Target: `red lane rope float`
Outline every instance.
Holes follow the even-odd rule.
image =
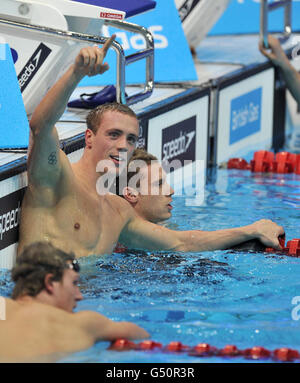
[[[287,242],[287,247],[284,247],[284,250],[288,252],[288,255],[296,257],[300,257],[300,239],[294,239],[292,240]]]
[[[221,357],[225,358],[238,357],[243,357],[246,359],[258,360],[269,359],[285,362],[291,362],[296,360],[300,360],[300,353],[296,350],[290,348],[284,347],[276,349],[273,351],[260,346],[255,346],[251,348],[247,348],[244,350],[240,350],[234,345],[227,345],[223,348],[219,349],[206,343],[200,343],[195,346],[188,346],[176,341],[170,342],[168,345],[164,346],[160,343],[152,340],[146,340],[137,344],[131,341],[124,339],[119,339],[111,343],[109,350],[120,351],[127,351],[131,350],[140,351],[153,351],[167,353],[185,353],[190,356],[201,357]]]
[[[284,236],[280,236],[279,239],[280,246],[282,247],[282,250],[278,251],[272,248],[266,248],[265,250],[266,252],[277,253],[283,253],[289,256],[296,257],[300,257],[300,239],[293,239],[287,242],[287,244],[285,247],[285,238]]]
[[[274,172],[275,168],[274,163],[274,154],[273,152],[265,151],[258,151],[254,153],[254,155],[253,160],[250,161],[250,165],[252,173],[253,172]]]
[[[232,158],[228,160],[227,165],[227,169],[251,170],[251,172],[261,172],[282,173],[280,174],[291,173],[300,174],[300,154],[295,154],[288,152],[279,152],[275,155],[274,153],[270,151],[261,150],[255,152],[252,160],[248,164],[246,160],[242,158]]]
[[[248,164],[246,160],[242,158],[230,158],[227,164],[227,169],[234,169],[249,170],[251,169],[250,164]]]
[[[287,242],[287,244],[285,247],[285,237],[283,236],[278,237],[280,245],[282,248],[282,250],[279,250],[279,251],[272,248],[266,248],[265,251],[267,252],[274,253],[285,254],[289,256],[296,257],[300,257],[300,239],[293,239]]]

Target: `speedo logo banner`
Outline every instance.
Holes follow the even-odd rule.
[[[188,160],[194,162],[196,156],[195,152],[196,144],[196,116],[192,116],[192,117],[168,127],[162,130],[162,155],[161,155],[163,167],[167,172],[169,169],[170,163],[175,160],[179,160],[181,162],[181,166],[183,166],[184,162]]]
[[[177,6],[180,18],[182,22],[187,18],[196,5],[202,1],[203,0],[181,0],[182,5],[181,3],[180,5],[178,4]],[[177,0],[176,3],[176,4],[180,2]]]
[[[147,140],[148,134],[148,120],[144,120],[140,121],[140,126],[139,133],[138,142],[137,146],[140,148],[145,148],[143,149],[147,150],[148,138]]]
[[[0,200],[0,250],[1,250],[18,241],[19,237],[19,226],[21,210],[21,205],[24,195],[26,187],[3,197]]]
[[[262,93],[262,86],[252,91],[236,98],[231,101],[231,109],[230,132],[230,145],[248,136],[258,132],[261,130],[261,115]]]
[[[41,43],[20,72],[18,76],[19,85],[22,93],[24,91],[31,81],[39,69],[45,61],[51,52],[51,49],[45,45],[46,44]]]

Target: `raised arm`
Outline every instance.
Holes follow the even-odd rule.
[[[129,339],[140,339],[149,338],[149,333],[137,325],[133,323],[129,322],[119,322],[113,321],[102,315],[95,312],[89,311],[84,311],[72,315],[75,315],[75,318],[82,329],[83,328],[92,338],[93,342],[102,340],[106,341],[110,341],[122,338]]]
[[[186,252],[193,252],[213,250],[226,249],[238,244],[255,238],[260,240],[267,247],[271,247],[275,249],[281,249],[279,244],[278,237],[284,233],[284,228],[269,220],[261,220],[247,226],[213,231],[200,231],[196,230],[188,231],[175,231],[153,224],[136,216],[129,220],[120,237],[120,242],[130,248],[141,248],[151,250],[170,250]]]
[[[114,35],[108,39],[101,49],[96,46],[83,48],[76,57],[75,61],[47,93],[35,110],[30,121],[30,145],[28,159],[28,170],[29,184],[35,184],[49,186],[54,186],[60,177],[63,165],[66,160],[64,154],[60,151],[58,135],[54,125],[59,120],[65,109],[69,98],[80,81],[85,75],[92,76],[103,73],[109,69],[108,64],[103,62],[105,56],[115,37]]]
[[[280,43],[278,39],[270,35],[269,34],[268,40],[269,46],[271,50],[269,53],[260,43],[259,48],[261,53],[271,60],[273,64],[280,68],[282,72],[288,88],[299,105],[300,105],[300,75],[297,71],[291,64],[285,53],[282,48]]]

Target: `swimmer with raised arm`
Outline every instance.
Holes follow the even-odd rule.
[[[125,105],[116,104],[101,106],[92,111],[88,117],[84,153],[78,162],[71,164],[65,153],[60,149],[58,136],[55,125],[65,110],[69,98],[81,79],[87,75],[91,76],[104,73],[109,67],[103,62],[106,54],[114,38],[113,35],[101,49],[95,46],[86,48],[80,51],[74,62],[66,72],[48,92],[36,109],[30,122],[31,134],[28,161],[28,185],[22,206],[20,228],[19,253],[29,244],[38,241],[48,241],[68,252],[74,252],[78,257],[94,254],[110,254],[119,241],[129,248],[153,250],[168,250],[185,252],[221,249],[255,238],[260,239],[266,246],[281,249],[277,237],[284,232],[283,228],[268,220],[259,221],[245,227],[214,231],[174,231],[147,221],[140,217],[127,201],[115,195],[109,194],[102,195],[97,189],[99,177],[110,171],[118,171],[123,164],[123,155],[131,156],[136,144],[139,132],[139,122],[133,111]],[[99,164],[105,161],[106,169],[100,170]]]
[[[280,43],[278,39],[271,35],[268,35],[268,43],[271,51],[266,50],[260,42],[259,47],[262,54],[264,54],[267,58],[271,60],[272,63],[280,69],[284,77],[287,86],[289,90],[299,105],[300,105],[300,75],[297,71],[291,64],[288,58],[282,48]]]
[[[15,283],[11,299],[1,297],[1,304],[5,303],[5,320],[0,320],[0,362],[53,362],[66,355],[89,348],[97,341],[112,341],[120,338],[135,339],[147,338],[149,334],[137,325],[127,322],[115,322],[96,312],[90,311],[80,311],[76,313],[72,312],[77,302],[83,299],[78,286],[79,276],[79,265],[73,254],[66,253],[46,243],[35,243],[26,248],[22,254],[18,257],[16,265],[12,271],[12,279]]]

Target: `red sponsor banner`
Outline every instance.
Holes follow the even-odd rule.
[[[118,14],[109,12],[100,12],[100,16],[101,18],[112,19],[123,20],[123,16],[122,14]]]

